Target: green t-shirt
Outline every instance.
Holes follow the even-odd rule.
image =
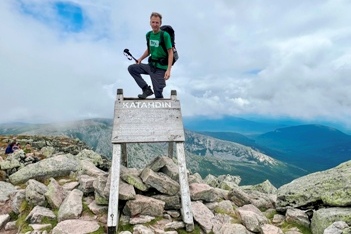
[[[163,50],[162,46],[160,44],[160,39],[161,31],[155,34],[152,30],[151,32],[148,32],[146,36],[146,38],[148,34],[150,34],[150,38],[148,42],[149,48],[149,53],[153,59],[157,60],[158,59],[163,58],[167,58],[168,54],[168,52]],[[164,32],[164,40],[167,50],[171,48],[172,48],[171,40],[170,35],[166,32]],[[156,63],[156,67],[162,69],[167,70],[168,66],[166,65],[162,65],[158,63]]]

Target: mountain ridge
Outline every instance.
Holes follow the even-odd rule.
[[[246,136],[238,133],[222,132],[203,132],[203,134],[209,135],[221,139],[238,142],[244,145],[251,147],[272,157],[279,160],[296,166],[304,169],[309,172],[313,172],[328,169],[350,159],[351,151],[351,136],[335,128],[319,124],[306,124],[302,125],[292,126],[281,128],[251,137]]]
[[[252,148],[228,141],[223,141],[213,138],[201,136],[188,130],[185,130],[186,140],[185,144],[188,168],[204,177],[208,174],[220,175],[223,174],[239,174],[243,179],[243,183],[259,183],[267,179],[276,185],[280,185],[307,173],[304,170],[294,167],[265,155],[261,152],[257,152]],[[52,124],[36,125],[37,128],[25,126],[24,131],[20,134],[33,135],[65,135],[73,138],[77,138],[88,144],[94,150],[104,156],[111,157],[112,151],[111,137],[112,131],[112,120],[108,119],[91,119],[80,121],[73,121],[64,123]],[[131,165],[137,167],[145,164],[149,160],[156,155],[167,155],[168,151],[168,144],[162,143],[156,143],[150,144],[144,143],[137,143],[133,144],[127,144],[128,157],[132,160]],[[6,128],[6,132],[0,125],[0,134],[10,134],[12,129]],[[287,176],[283,179],[278,176],[283,170]],[[14,126],[16,133],[20,133],[20,128]],[[202,154],[198,152],[207,152]]]

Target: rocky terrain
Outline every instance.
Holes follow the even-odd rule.
[[[258,184],[241,185],[241,177],[231,175],[207,176],[203,178],[197,173],[188,175],[192,210],[195,227],[191,232],[187,232],[181,217],[181,208],[178,179],[178,167],[174,160],[166,156],[155,156],[143,168],[123,167],[120,174],[119,207],[120,218],[117,233],[161,233],[175,234],[181,233],[248,234],[256,233],[265,234],[351,234],[351,160],[334,168],[301,177],[278,188],[274,187],[268,180]],[[72,233],[107,233],[107,212],[110,181],[109,174],[110,162],[79,140],[63,137],[19,136],[16,141],[24,144],[30,141],[33,151],[28,155],[21,149],[7,155],[0,153],[0,233],[9,234],[19,233],[38,234],[51,233],[55,234]],[[4,152],[6,145],[13,140],[13,136],[1,136],[0,141],[0,151]],[[37,157],[38,161],[32,160]]]

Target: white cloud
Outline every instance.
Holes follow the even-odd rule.
[[[2,84],[0,90],[0,108],[4,110],[0,116],[0,122],[20,120],[31,121],[51,121],[93,117],[112,117],[116,88],[123,88],[125,96],[136,96],[140,91],[126,69],[130,63],[122,54],[123,48],[129,48],[135,57],[139,57],[145,49],[145,34],[149,29],[149,15],[153,10],[163,13],[163,23],[173,25],[176,31],[176,44],[181,57],[172,70],[172,75],[164,92],[166,98],[172,89],[176,89],[182,102],[182,111],[184,116],[199,115],[215,116],[255,114],[273,116],[282,116],[313,119],[322,118],[339,121],[351,125],[351,97],[349,93],[351,65],[351,28],[349,24],[351,17],[347,9],[351,8],[351,3],[345,0],[325,1],[262,1],[196,0],[192,1],[174,0],[165,5],[161,0],[149,1],[112,1],[101,0],[93,1],[83,0],[65,1],[82,9],[84,27],[77,31],[66,31],[60,21],[60,17],[53,7],[55,1],[24,0],[20,1],[0,0],[0,13],[2,17],[0,24],[0,75]]]

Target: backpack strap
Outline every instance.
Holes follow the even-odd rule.
[[[160,43],[165,53],[168,53],[165,43],[164,36],[164,31],[161,30],[160,39]]]
[[[146,42],[149,53],[150,51],[149,44],[151,31],[149,31],[146,36]]]

